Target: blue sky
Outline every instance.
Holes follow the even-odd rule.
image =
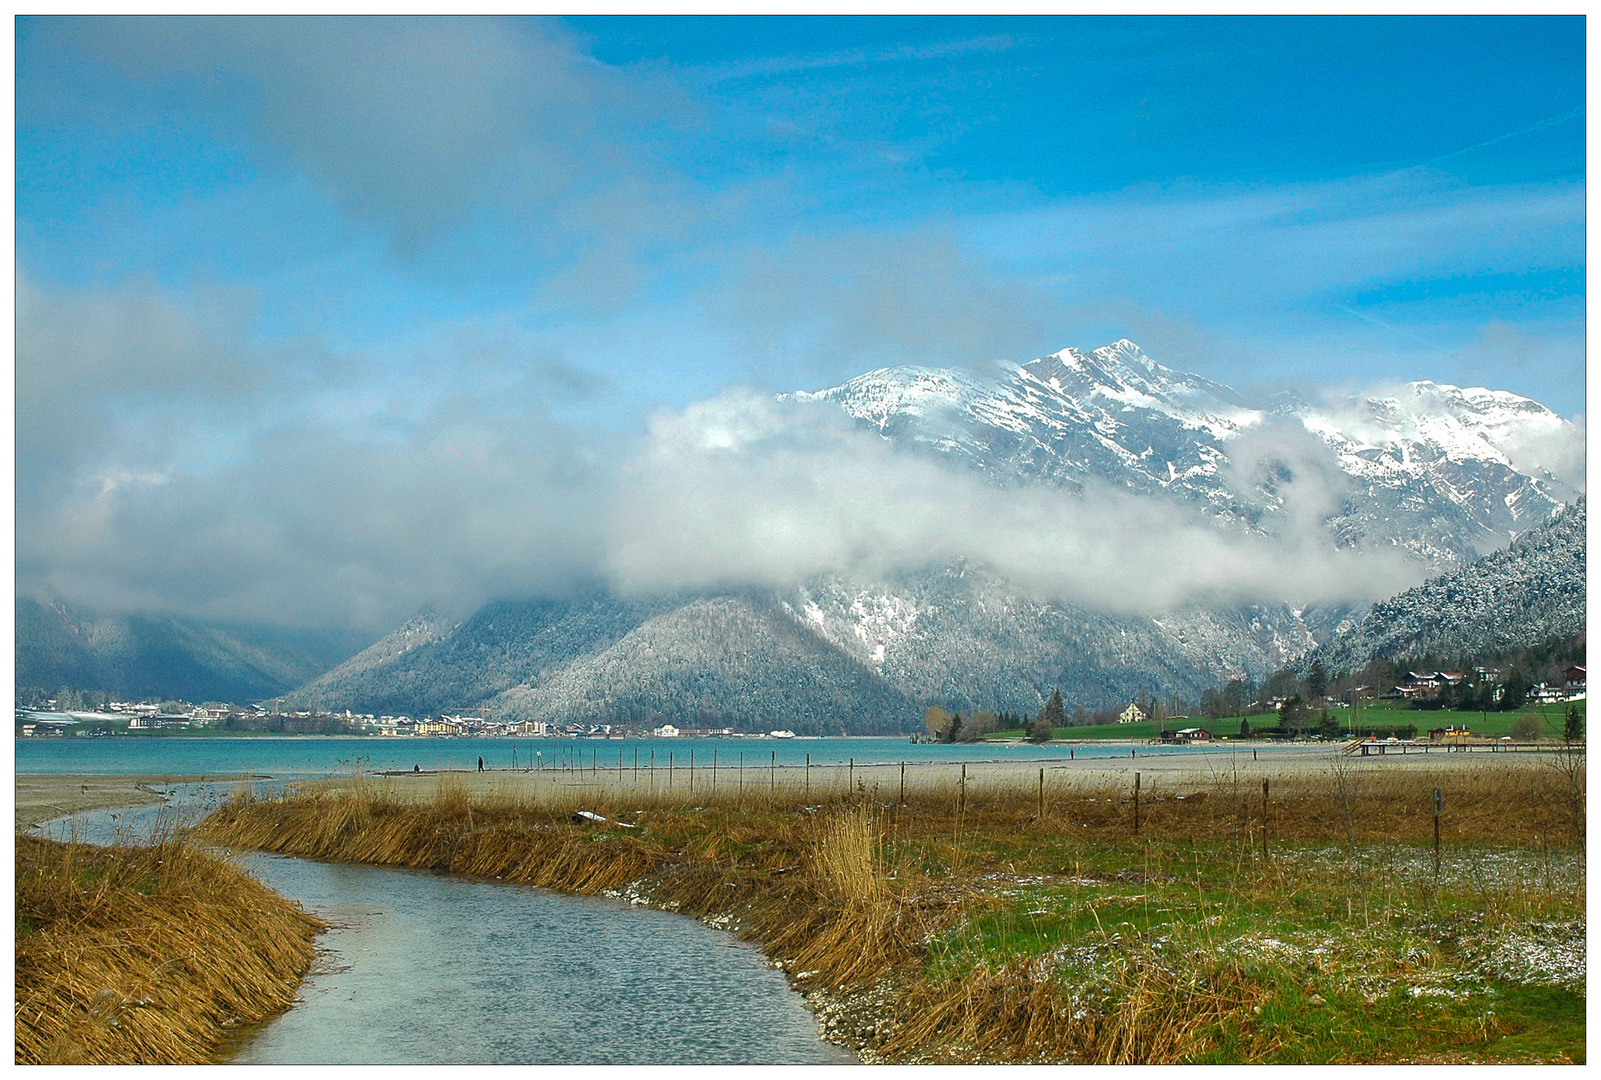
[[[718,306],[752,257],[810,247],[823,275],[861,243],[923,252],[934,236],[959,266],[929,268],[931,291],[963,288],[967,276],[1022,293],[988,345],[976,336],[937,359],[1012,357],[1128,335],[1162,358],[1229,380],[1326,375],[1490,382],[1577,411],[1582,364],[1584,97],[1582,21],[1575,19],[1488,20],[1024,19],[584,19],[556,23],[408,26],[197,35],[181,25],[111,26],[24,20],[18,34],[18,263],[29,279],[81,289],[153,282],[177,294],[232,288],[249,295],[257,341],[309,335],[343,346],[384,349],[449,324],[496,322],[560,350],[564,362],[611,377],[606,352],[658,340],[649,381],[673,401],[730,377],[807,384],[893,357],[894,342],[862,341],[862,358],[808,356],[805,328],[761,327],[762,356],[742,355],[738,311],[685,312]],[[433,31],[463,50],[459,62],[392,70]],[[1510,326],[1539,364],[1487,355],[1485,333]],[[461,167],[416,166],[435,150]],[[1165,350],[1152,331],[1189,338]],[[649,392],[615,404],[636,412]]]
[[[18,492],[104,491],[258,459],[274,434],[328,423],[380,447],[450,418],[634,433],[658,407],[681,408],[734,383],[813,389],[887,363],[963,364],[1133,338],[1159,361],[1241,386],[1427,379],[1516,390],[1571,416],[1584,408],[1584,29],[1582,19],[826,19],[578,18],[563,21],[23,20],[17,21],[16,262],[19,281]],[[101,438],[68,448],[53,436],[60,418],[94,425]],[[31,373],[28,342],[74,359]],[[155,425],[172,435],[158,447],[134,435]]]

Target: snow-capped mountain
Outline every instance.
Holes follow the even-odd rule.
[[[874,370],[831,389],[793,395],[800,400],[831,402],[889,439],[926,447],[1006,484],[1039,483],[1076,490],[1094,478],[1142,494],[1158,494],[1194,504],[1210,516],[1271,533],[1286,507],[1278,485],[1297,469],[1326,467],[1336,480],[1324,523],[1341,547],[1401,546],[1436,570],[1495,548],[1549,517],[1575,491],[1530,449],[1582,438],[1568,421],[1538,403],[1507,392],[1420,382],[1342,402],[1311,404],[1290,394],[1254,407],[1228,386],[1159,365],[1127,339],[1086,352],[1070,348],[1023,365],[999,364],[986,371],[958,371],[910,366]]]
[[[563,600],[501,601],[454,625],[426,615],[291,696],[296,704],[404,711],[485,707],[500,717],[633,722],[688,721],[817,732],[909,730],[927,704],[1033,712],[1056,687],[1073,706],[1104,707],[1144,694],[1192,696],[1233,676],[1262,677],[1362,622],[1365,603],[1308,608],[1272,603],[1113,614],[1035,597],[983,567],[955,560],[882,581],[823,575],[792,589],[718,591],[628,601],[601,588]],[[1071,348],[1028,363],[975,371],[901,367],[870,372],[831,389],[791,398],[838,408],[871,430],[1005,487],[1041,485],[1073,492],[1097,485],[1190,506],[1224,532],[1267,534],[1324,529],[1330,544],[1346,548],[1401,549],[1417,561],[1416,581],[1449,570],[1547,521],[1575,492],[1549,463],[1583,442],[1568,420],[1513,393],[1421,383],[1318,405],[1292,395],[1254,404],[1224,385],[1160,366],[1126,340],[1086,353]]]

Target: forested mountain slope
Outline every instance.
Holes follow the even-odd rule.
[[[159,615],[101,615],[55,601],[19,596],[15,603],[16,649],[16,684],[18,688],[97,690],[119,697],[158,697],[200,701],[246,702],[284,693],[321,673],[346,656],[352,648],[349,635],[286,631],[267,627],[225,626]]]
[[[1552,638],[1574,635],[1584,630],[1586,593],[1585,500],[1579,499],[1547,523],[1522,535],[1505,550],[1495,552],[1372,606],[1362,621],[1304,658],[1303,667],[1318,659],[1329,672],[1355,671],[1376,655],[1390,658],[1432,653],[1445,656],[1502,653],[1535,646]]]

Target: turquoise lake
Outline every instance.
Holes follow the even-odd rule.
[[[570,767],[581,762],[585,768],[616,769],[648,766],[686,768],[693,757],[695,769],[734,769],[742,760],[746,770],[772,766],[831,765],[948,762],[1067,760],[1070,749],[1065,745],[999,744],[913,744],[907,738],[558,740],[430,738],[248,737],[133,736],[129,737],[36,737],[15,739],[15,772],[37,774],[114,774],[230,778],[245,775],[281,777],[320,776],[354,772],[475,770],[480,756],[489,770]],[[1158,746],[1139,743],[1077,745],[1072,752],[1079,758],[1128,757],[1132,747],[1141,757],[1177,753],[1230,753],[1227,749]]]

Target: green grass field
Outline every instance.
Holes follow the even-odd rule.
[[[1394,727],[1414,724],[1421,735],[1434,727],[1466,725],[1471,734],[1496,737],[1508,734],[1519,717],[1532,713],[1545,717],[1549,737],[1560,738],[1567,704],[1531,705],[1514,711],[1485,713],[1450,710],[1419,710],[1395,704],[1363,702],[1358,723],[1364,727]],[[1221,737],[1234,737],[1239,733],[1242,717],[1236,716],[1214,720],[1194,717],[1160,722],[1145,721],[1136,723],[1056,728],[1053,737],[1059,740],[1096,740],[1103,739],[1141,741],[1157,738],[1163,728],[1200,726]],[[1254,730],[1276,723],[1276,716],[1265,715],[1248,717]],[[1022,729],[992,733],[988,739],[1016,739],[1027,736]],[[1335,706],[1329,710],[1344,725],[1349,722],[1350,709]],[[1572,702],[1584,718],[1586,701]]]
[[[1435,726],[1466,726],[1472,735],[1499,736],[1509,734],[1513,726],[1521,716],[1532,713],[1545,717],[1548,736],[1560,738],[1567,704],[1577,706],[1582,720],[1585,715],[1586,702],[1582,700],[1571,703],[1531,705],[1512,711],[1484,713],[1452,710],[1417,710],[1386,703],[1362,703],[1359,722],[1363,726],[1383,727],[1416,724],[1420,734]],[[1349,715],[1349,709],[1336,709],[1334,713],[1343,720]]]

